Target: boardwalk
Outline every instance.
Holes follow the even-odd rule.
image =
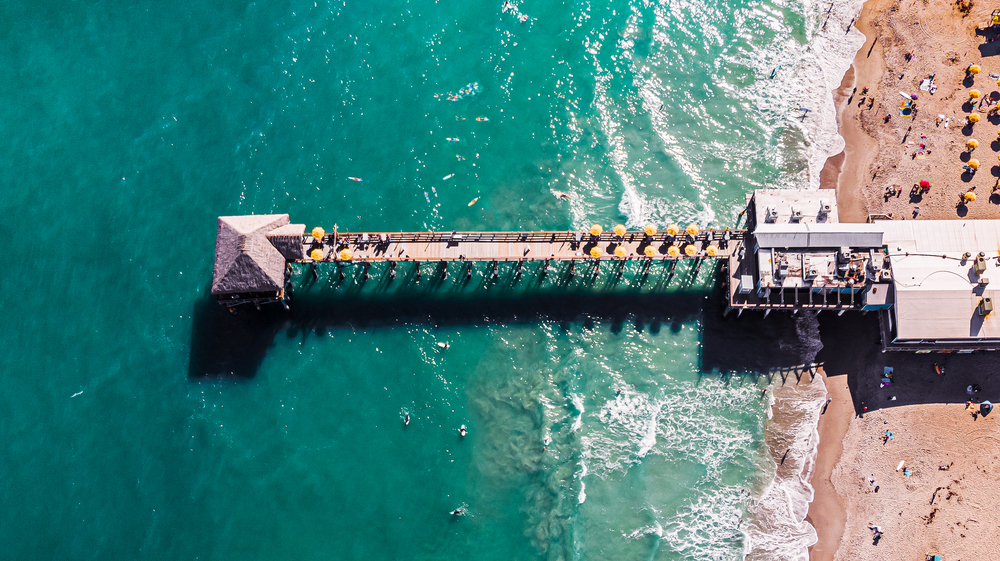
[[[588,232],[561,231],[511,232],[452,232],[398,233],[376,232],[341,234],[325,234],[320,240],[305,236],[306,259],[296,260],[301,263],[313,263],[317,261],[347,261],[362,262],[395,261],[531,261],[592,259],[592,250],[599,247],[603,259],[643,259],[728,258],[745,233],[741,230],[710,230],[691,236],[682,231],[678,236],[671,236],[665,231],[658,231],[650,237],[641,231],[628,231],[622,237],[606,232],[595,238]],[[317,249],[322,251],[322,260],[311,259]],[[647,246],[652,248],[652,258],[647,253]]]

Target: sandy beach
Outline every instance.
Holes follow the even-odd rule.
[[[946,560],[996,558],[1000,553],[1000,545],[995,539],[1000,513],[994,506],[1000,491],[1000,443],[997,413],[975,417],[966,410],[967,387],[973,384],[982,388],[974,399],[992,399],[998,376],[994,371],[995,357],[991,354],[936,355],[905,353],[883,353],[876,342],[879,321],[871,314],[859,321],[831,315],[820,317],[824,348],[818,356],[832,401],[820,421],[820,446],[812,482],[816,493],[807,518],[816,528],[819,541],[811,550],[811,559],[923,559],[926,553],[942,554]],[[894,368],[893,384],[883,388],[880,382],[884,366]],[[885,535],[875,544],[869,525],[880,525]],[[936,374],[935,362],[944,368],[944,375]]]
[[[816,494],[807,519],[817,529],[818,541],[810,550],[811,560],[884,559],[923,559],[926,553],[936,553],[948,560],[1000,557],[1000,547],[995,538],[1000,516],[992,506],[1000,497],[1000,449],[996,414],[975,417],[966,410],[966,399],[995,399],[995,357],[989,353],[970,355],[926,355],[881,352],[877,339],[877,317],[864,318],[865,333],[858,335],[857,324],[832,315],[820,318],[825,348],[819,358],[831,402],[819,422],[820,443],[812,483]],[[868,0],[855,24],[868,38],[834,95],[846,151],[829,159],[822,175],[822,188],[836,189],[842,221],[864,222],[872,215],[895,219],[997,218],[1000,211],[998,118],[981,99],[999,100],[1000,42],[987,41],[982,30],[994,5],[976,2],[966,14],[953,2]],[[904,95],[916,94],[917,115],[900,116]],[[895,369],[892,386],[879,387],[884,366]],[[911,192],[922,179],[931,183],[928,193]],[[879,525],[885,534],[876,543],[869,525]],[[966,167],[971,159],[979,160],[980,168],[972,175]],[[980,74],[966,76],[970,63],[981,66]],[[965,390],[972,383],[983,389],[971,397]],[[972,113],[981,116],[978,124],[966,124]],[[945,367],[945,376],[935,373],[935,361]],[[969,153],[967,140],[975,139],[979,146]],[[933,88],[919,88],[933,74]],[[976,199],[960,204],[970,190]],[[979,90],[980,98],[970,100],[972,90]]]
[[[837,189],[842,221],[865,221],[869,215],[885,215],[897,219],[996,218],[1000,202],[1000,194],[993,193],[1000,175],[998,130],[1000,116],[988,113],[1000,100],[997,82],[1000,75],[1000,42],[986,42],[990,34],[976,29],[986,24],[993,7],[985,3],[975,3],[966,15],[954,3],[914,1],[868,0],[858,18],[857,26],[868,38],[834,96],[838,105],[840,130],[848,145],[843,153],[830,159],[823,175],[823,187]],[[914,194],[913,185],[929,180],[930,190]],[[916,111],[906,111],[902,106],[915,94]],[[980,66],[980,73],[967,76],[966,71],[971,63]],[[964,193],[973,191],[976,200],[961,205]],[[974,174],[966,166],[974,159],[981,165]],[[979,116],[979,123],[965,124],[971,115]],[[969,153],[968,140],[975,140],[979,145]]]

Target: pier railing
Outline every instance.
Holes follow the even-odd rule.
[[[701,230],[693,236],[682,230],[676,236],[662,230],[648,236],[644,231],[627,231],[621,236],[609,231],[596,236],[588,232],[570,231],[484,232],[457,231],[445,232],[337,232],[325,234],[319,239],[306,235],[304,241],[306,258],[296,262],[336,261],[340,262],[401,261],[516,261],[592,259],[591,249],[599,247],[602,259],[655,259],[728,258],[734,246],[744,238],[745,230]],[[314,258],[316,249],[322,251],[322,259]],[[350,256],[345,259],[342,250],[348,250]],[[647,252],[647,247],[652,247],[651,256]]]

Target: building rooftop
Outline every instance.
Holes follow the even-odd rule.
[[[755,219],[755,224],[759,226],[766,224],[795,224],[838,223],[838,216],[835,192],[830,190],[757,189],[753,192]]]
[[[287,214],[279,215],[256,215],[219,217],[218,222],[214,273],[211,293],[215,295],[280,291],[284,285],[284,279],[286,262],[284,256],[266,237],[271,231],[288,224],[289,218]]]
[[[1000,281],[1000,267],[998,261],[1000,246],[1000,220],[959,221],[955,220],[919,221],[881,221],[876,223],[884,230],[884,241],[892,267],[895,291],[896,338],[902,340],[963,340],[1000,339],[1000,322],[993,313],[980,314],[980,304],[985,297],[993,300],[995,289]],[[981,268],[976,270],[976,259],[981,251],[985,254]]]
[[[883,231],[878,224],[809,223],[808,223],[776,223],[772,224],[759,224],[753,233],[758,246],[764,248],[797,248],[828,249],[845,247],[856,248],[880,248],[883,244]]]

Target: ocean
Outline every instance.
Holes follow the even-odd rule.
[[[861,2],[591,0],[587,2],[410,0],[249,2],[232,0],[129,3],[43,1],[1,4],[0,62],[5,70],[0,109],[0,232],[8,244],[0,256],[0,368],[3,373],[0,547],[11,559],[647,559],[670,560],[802,559],[816,533],[804,521],[817,411],[826,394],[819,377],[802,390],[761,391],[781,384],[777,373],[811,361],[819,347],[814,317],[724,319],[712,269],[638,272],[570,289],[532,269],[522,289],[491,285],[485,267],[471,281],[415,282],[389,295],[378,269],[367,287],[354,271],[342,282],[332,270],[295,270],[291,311],[243,309],[233,317],[209,299],[217,216],[287,212],[294,222],[353,231],[586,229],[591,224],[736,226],[747,192],[764,187],[815,188],[825,159],[841,150],[831,95],[864,37],[848,27]],[[775,474],[779,448],[789,448],[802,471],[785,480]]]

